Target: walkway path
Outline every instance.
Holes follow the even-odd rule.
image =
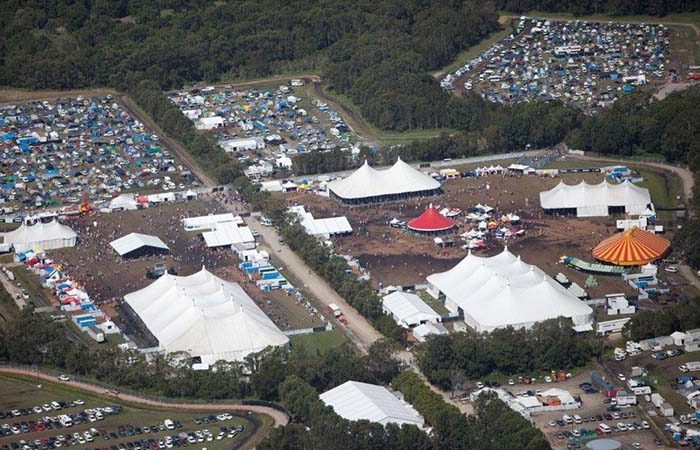
[[[328,283],[317,274],[297,255],[285,245],[280,242],[280,236],[275,228],[264,226],[256,219],[252,218],[246,221],[250,228],[260,234],[264,241],[261,247],[267,251],[283,264],[284,269],[289,272],[298,280],[303,280],[304,286],[315,298],[325,306],[334,303],[339,306],[347,321],[346,325],[341,325],[360,350],[366,353],[373,342],[382,337],[364,317],[347,303]]]

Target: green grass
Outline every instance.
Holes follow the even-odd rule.
[[[319,351],[322,352],[331,348],[337,347],[343,344],[346,340],[345,336],[338,330],[334,328],[334,330],[310,334],[289,336],[292,346],[300,347],[302,346],[307,350],[312,353]]]
[[[256,417],[252,417],[242,414],[234,414],[234,419],[221,423],[214,423],[198,425],[194,423],[195,418],[210,415],[206,412],[169,411],[165,409],[149,409],[123,403],[113,398],[108,398],[74,389],[64,384],[47,382],[29,377],[12,377],[0,374],[0,410],[5,411],[21,407],[31,407],[57,400],[73,401],[81,398],[86,404],[68,409],[66,413],[74,413],[88,408],[103,407],[117,403],[125,407],[120,414],[107,415],[104,420],[61,429],[55,429],[0,438],[0,445],[26,440],[40,439],[61,434],[67,435],[76,432],[82,432],[94,427],[100,430],[117,431],[119,425],[145,426],[156,425],[167,419],[178,420],[182,423],[183,427],[174,431],[167,431],[131,436],[116,439],[104,440],[99,436],[93,443],[86,444],[89,448],[116,445],[139,439],[163,439],[166,435],[208,429],[215,435],[219,432],[219,426],[229,426],[245,425],[246,431],[232,439],[215,440],[194,445],[215,450],[224,450],[249,438],[252,432],[253,420],[260,420]],[[34,420],[45,415],[56,415],[60,412],[34,414],[16,419],[0,420],[1,423]]]
[[[680,183],[677,177],[672,174],[664,173],[644,168],[638,168],[640,175],[644,178],[643,182],[637,183],[638,185],[649,189],[653,203],[658,207],[674,207],[683,202],[677,198],[682,194]]]
[[[449,315],[449,312],[442,302],[439,301],[432,297],[428,292],[423,290],[424,291],[418,291],[417,294],[422,300],[436,312],[443,317]]]

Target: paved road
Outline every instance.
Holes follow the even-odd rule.
[[[163,402],[125,393],[114,394],[107,392],[104,387],[77,381],[70,381],[65,383],[70,387],[100,395],[104,395],[130,403],[174,410],[201,411],[237,411],[245,413],[250,412],[271,417],[275,427],[283,426],[288,424],[289,418],[285,413],[269,407],[253,405],[243,405],[236,403],[225,404],[221,403],[212,404],[186,403],[175,403]],[[0,367],[0,373],[32,377],[56,383],[56,376],[32,370],[6,367]],[[255,435],[251,437],[252,443],[257,443],[269,433],[266,427],[260,427]]]
[[[283,264],[284,269],[292,274],[295,278],[304,282],[304,287],[320,302],[325,306],[334,303],[340,307],[347,321],[347,325],[340,325],[348,333],[360,350],[366,353],[371,344],[382,337],[362,315],[353,308],[323,279],[317,274],[297,255],[286,246],[279,242],[280,238],[277,230],[273,227],[262,226],[256,218],[250,218],[246,221],[250,228],[259,233],[264,242],[261,246]]]

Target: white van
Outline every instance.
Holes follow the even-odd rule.
[[[574,415],[573,417],[574,423],[578,424],[582,424],[583,423],[582,418],[578,415]]]
[[[572,424],[574,423],[574,419],[570,416],[568,415],[564,415],[562,418],[562,420],[568,424]]]
[[[601,431],[605,434],[607,434],[611,433],[611,429],[608,425],[604,423],[600,423],[597,428],[597,429]]]
[[[173,430],[175,429],[175,425],[173,421],[169,419],[165,419],[167,420],[164,420],[164,426],[169,430]]]

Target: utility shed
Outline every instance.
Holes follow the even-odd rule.
[[[348,381],[320,395],[320,399],[328,406],[333,407],[336,413],[342,417],[351,421],[366,420],[384,425],[391,423],[402,425],[414,425],[420,428],[424,427],[424,419],[411,405],[398,398],[386,388],[382,386],[352,381]]]

